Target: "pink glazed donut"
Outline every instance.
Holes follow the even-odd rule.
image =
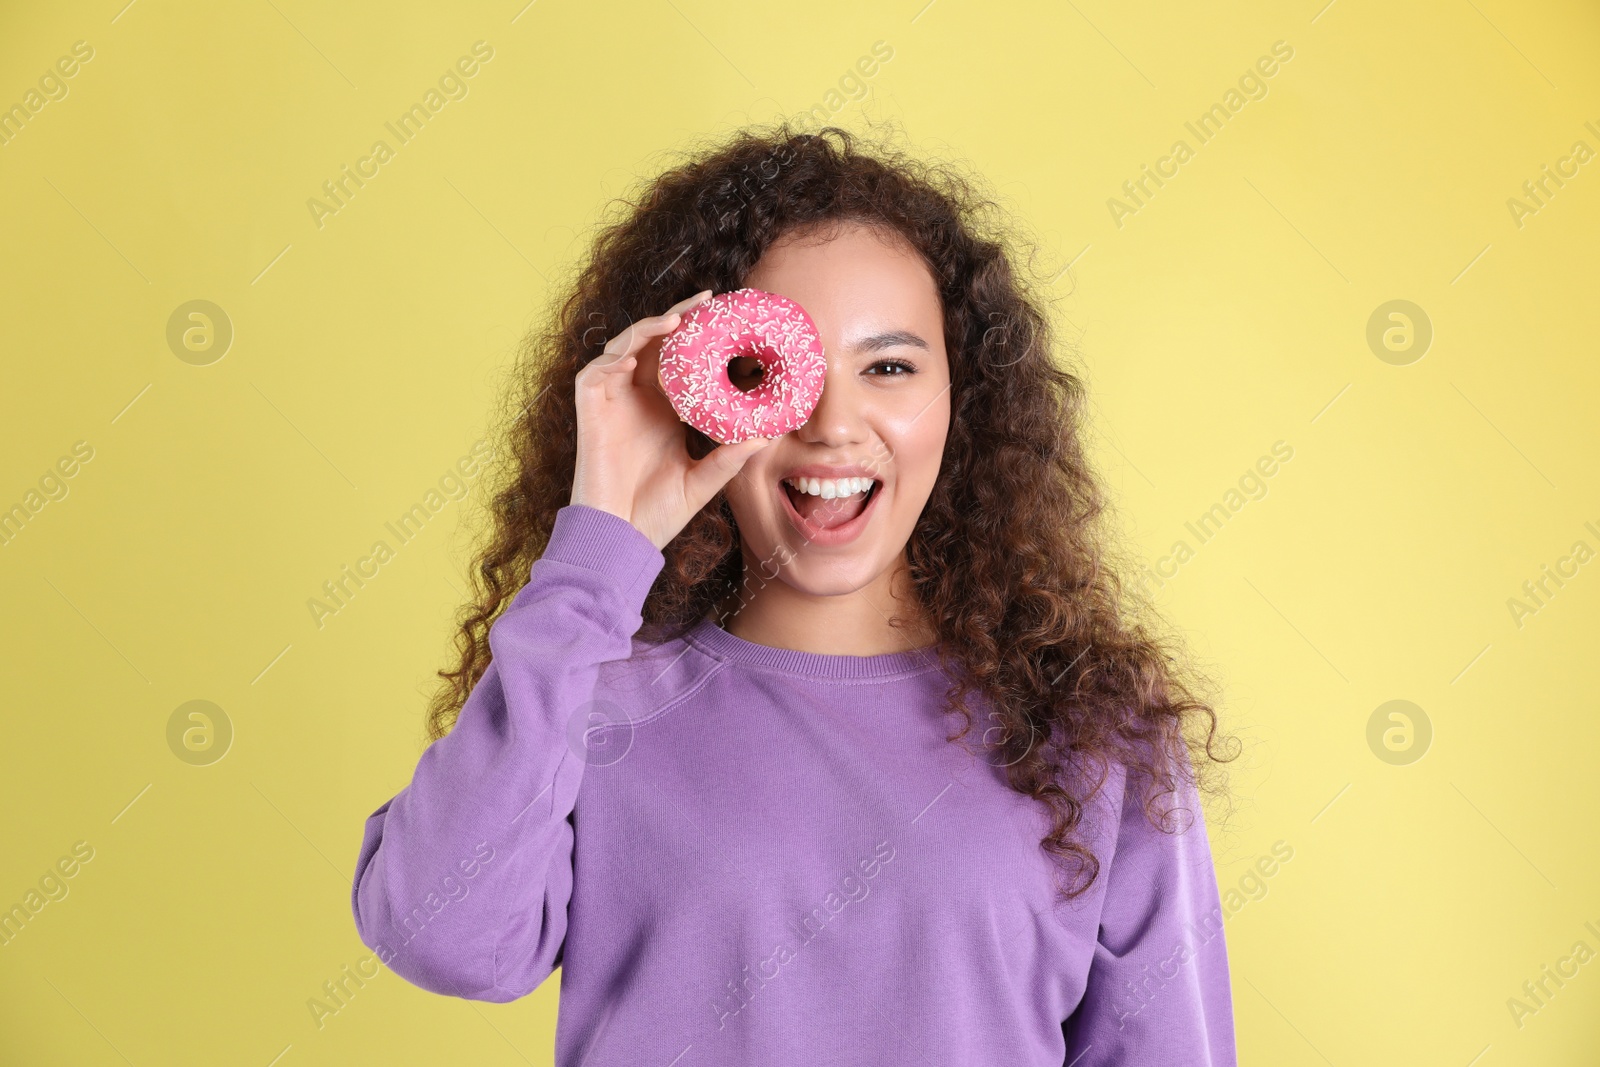
[[[781,296],[749,287],[713,296],[684,315],[680,323],[661,343],[658,379],[679,418],[718,443],[737,443],[755,437],[777,437],[801,427],[809,418],[821,397],[826,369],[822,343],[814,322],[799,304]],[[761,381],[747,393],[730,381],[729,362],[738,357],[754,358],[764,367]]]

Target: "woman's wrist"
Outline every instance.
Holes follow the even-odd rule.
[[[658,536],[634,518],[633,508],[609,501],[585,499],[575,496],[570,499],[570,504],[586,506],[615,516],[630,524],[652,543],[659,551],[664,550],[664,544]]]

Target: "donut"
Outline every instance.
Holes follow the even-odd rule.
[[[801,427],[814,411],[822,392],[827,365],[819,332],[800,304],[775,294],[748,287],[713,296],[685,314],[678,326],[662,340],[657,377],[678,418],[720,444],[736,443],[755,437],[777,437]],[[728,364],[740,356],[756,359],[764,369],[760,382],[747,393],[731,382]]]

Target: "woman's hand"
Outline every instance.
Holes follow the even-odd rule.
[[[626,519],[661,549],[686,526],[690,519],[741,470],[747,460],[771,442],[760,437],[734,445],[720,445],[699,461],[688,454],[684,427],[661,388],[657,375],[660,340],[680,323],[681,315],[710,296],[709,289],[676,304],[664,314],[637,321],[608,342],[603,353],[581,369],[576,378],[577,456],[571,503],[594,507]]]

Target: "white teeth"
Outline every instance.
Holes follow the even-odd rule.
[[[867,492],[874,485],[874,480],[869,478],[821,479],[800,477],[785,480],[785,483],[799,492],[827,499],[847,497]]]

